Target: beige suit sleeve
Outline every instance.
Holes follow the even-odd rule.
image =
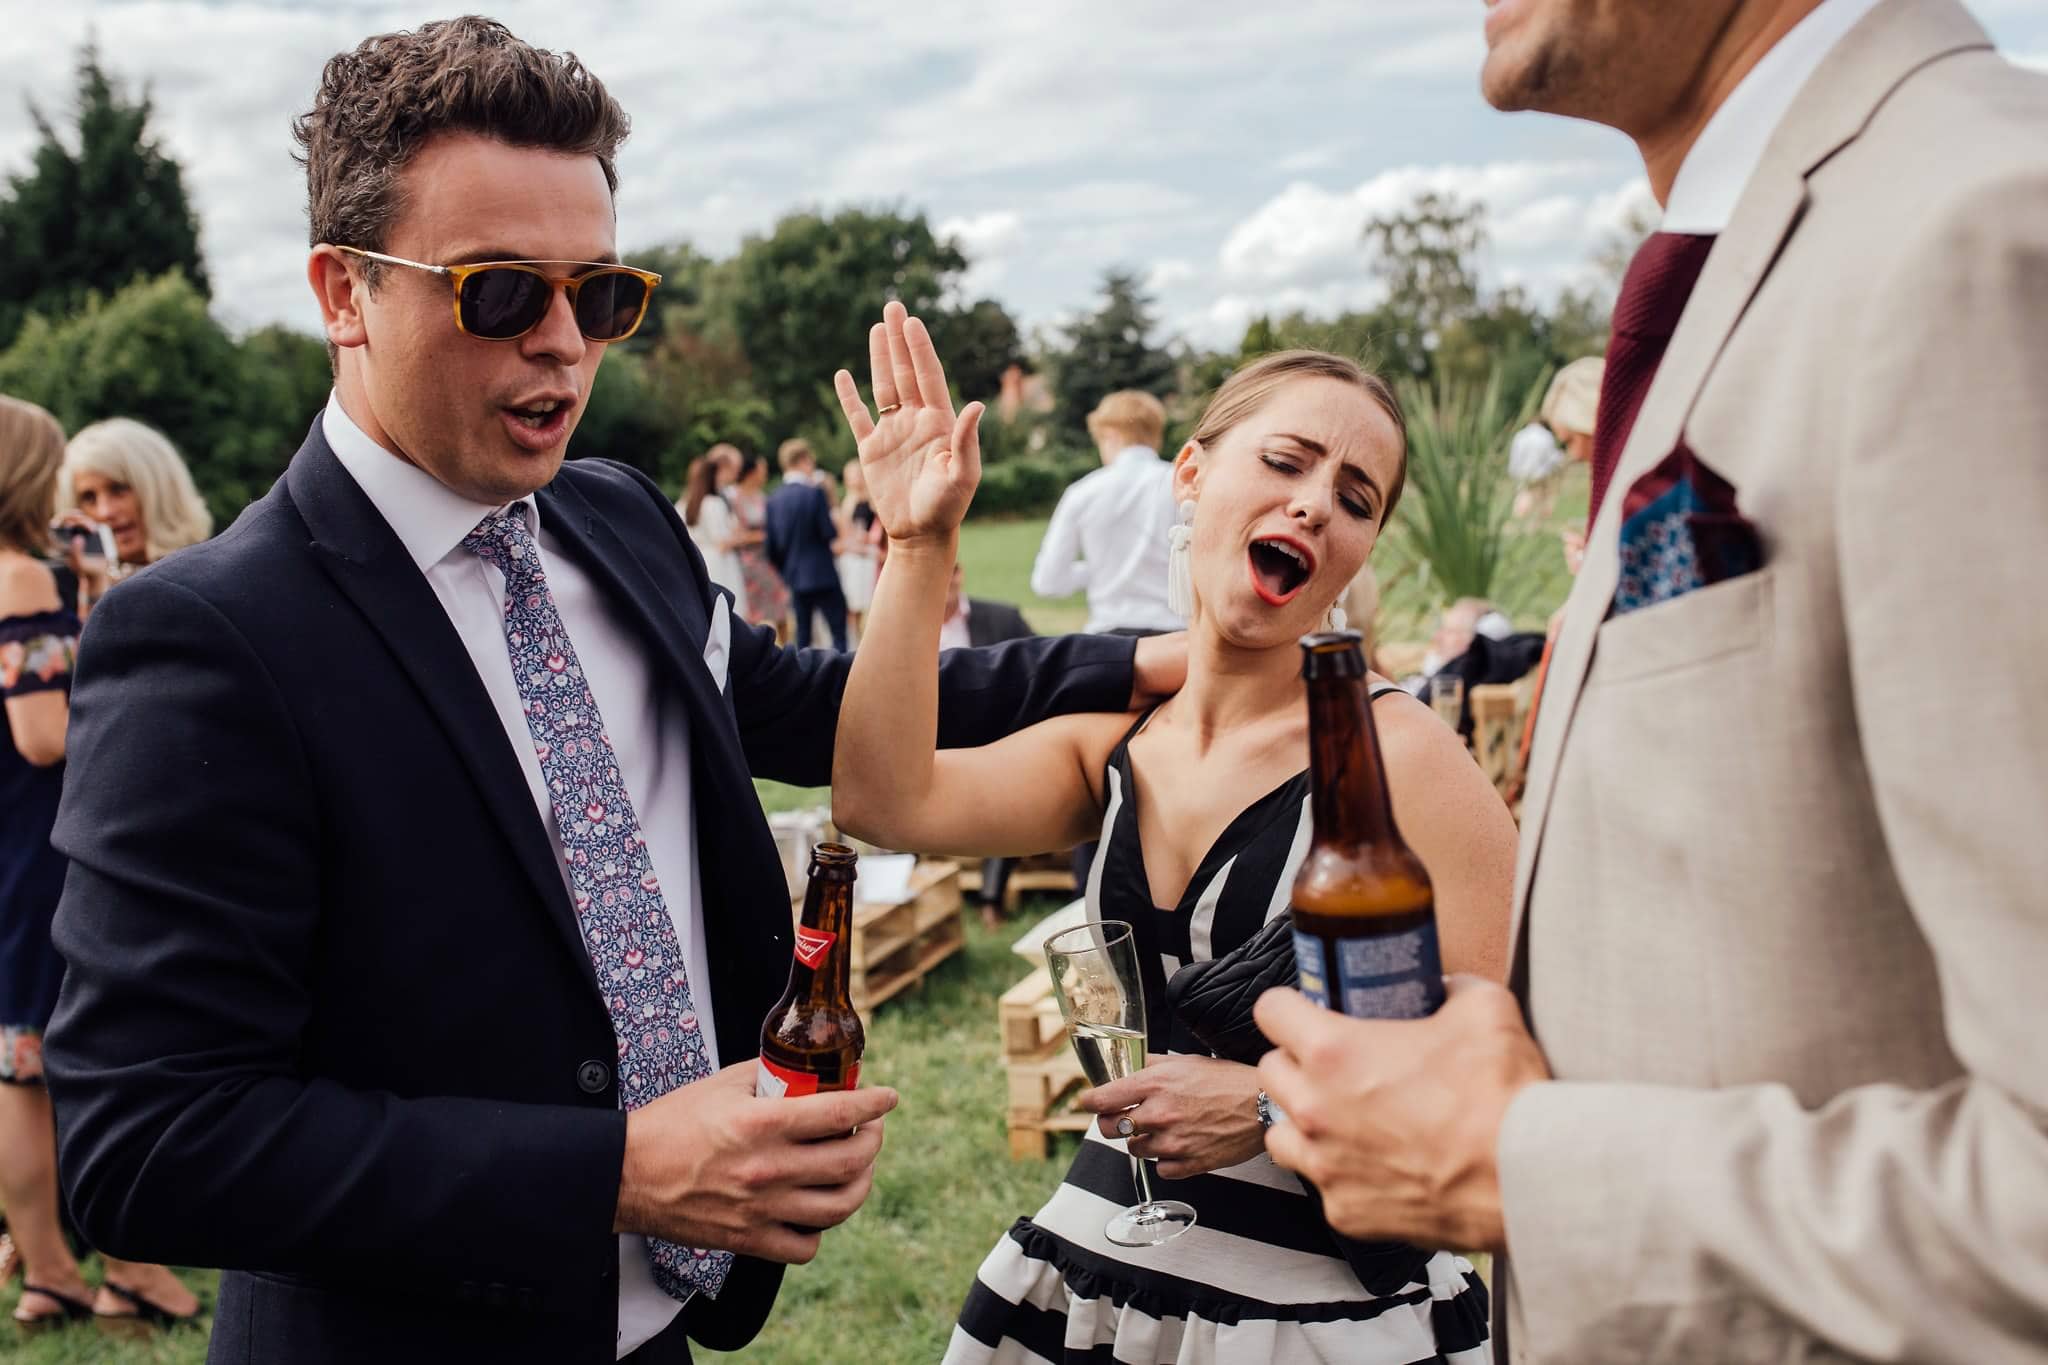
[[[1845,442],[1838,502],[1839,566],[1857,725],[1894,873],[1938,964],[1947,1041],[1966,1074],[1934,1092],[1866,1086],[1811,1111],[1778,1086],[1699,1091],[1551,1082],[1518,1096],[1500,1138],[1501,1172],[1517,1296],[1516,1345],[1543,1361],[1792,1359],[1792,1341],[1807,1335],[1857,1359],[1965,1364],[2048,1362],[2048,1040],[2042,1001],[2048,957],[2048,399],[2048,170],[1991,175],[1908,226],[1871,226],[1908,235],[1891,278],[1873,280],[1870,323],[1840,361],[1847,383],[1824,401]]]

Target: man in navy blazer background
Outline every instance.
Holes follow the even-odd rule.
[[[764,514],[768,555],[791,592],[796,644],[803,647],[811,642],[814,616],[822,616],[834,648],[843,652],[847,647],[847,605],[840,582],[834,546],[838,535],[828,494],[818,483],[816,457],[807,441],[793,437],[780,445],[777,460],[783,476],[782,486],[768,498]]]
[[[74,861],[54,931],[70,970],[46,1043],[67,1197],[88,1238],[115,1255],[224,1267],[210,1359],[223,1362],[688,1361],[688,1339],[731,1350],[751,1339],[772,1305],[784,1263],[802,1262],[866,1198],[890,1090],[768,1101],[752,1093],[758,1025],[787,975],[791,925],[782,872],[748,773],[811,785],[828,781],[844,657],[776,648],[771,633],[737,623],[666,497],[629,467],[563,459],[606,344],[637,326],[648,280],[615,263],[614,158],[625,115],[575,58],[534,50],[491,21],[467,18],[374,38],[332,60],[297,134],[308,166],[312,283],[335,359],[335,393],[280,482],[219,537],[133,578],[97,610],[81,652],[57,845]],[[1130,641],[1070,639],[955,653],[946,666],[945,743],[977,743],[1056,711],[1123,707],[1176,670],[1169,650],[1135,667]]]

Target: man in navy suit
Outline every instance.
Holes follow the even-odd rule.
[[[800,647],[810,644],[814,617],[822,616],[836,651],[847,649],[847,606],[840,583],[834,546],[838,533],[828,495],[820,484],[815,454],[801,437],[784,441],[777,453],[783,484],[767,501],[765,529],[768,553],[791,592],[795,622],[794,642]]]
[[[93,616],[74,691],[68,782],[54,841],[73,862],[54,933],[70,968],[46,1047],[69,1204],[90,1240],[114,1255],[224,1267],[210,1359],[220,1362],[687,1362],[688,1339],[730,1350],[750,1340],[771,1308],[784,1264],[804,1262],[867,1195],[890,1090],[768,1100],[753,1093],[759,1024],[786,979],[792,930],[781,868],[748,773],[815,785],[828,779],[845,659],[788,649],[736,621],[666,497],[633,469],[600,460],[562,463],[606,344],[638,326],[650,277],[615,267],[614,159],[625,115],[575,58],[534,50],[491,21],[466,18],[372,39],[329,62],[311,112],[296,125],[308,171],[312,282],[335,358],[335,393],[280,482],[223,534],[126,582]],[[1129,642],[1073,641],[964,652],[948,663],[947,743],[975,743],[1055,711],[1122,707],[1173,667],[1135,669]]]

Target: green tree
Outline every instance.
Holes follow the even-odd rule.
[[[1484,206],[1462,203],[1453,196],[1425,192],[1406,211],[1369,220],[1363,234],[1374,250],[1372,270],[1388,288],[1384,312],[1412,335],[1401,338],[1403,347],[1431,351],[1449,325],[1477,309],[1481,293],[1477,258],[1486,240]]]
[[[51,119],[31,102],[29,111],[40,135],[29,174],[10,176],[0,203],[0,350],[10,345],[31,312],[55,318],[80,308],[89,290],[111,292],[136,279],[178,270],[202,299],[210,292],[199,246],[198,224],[189,205],[178,164],[149,132],[153,103],[148,93],[132,100],[105,71],[90,44],[79,55],[74,113],[76,150],[69,146]]]
[[[935,320],[950,283],[968,261],[953,244],[936,238],[924,215],[885,209],[847,208],[829,216],[806,211],[785,216],[766,237],[748,237],[735,257],[708,275],[695,321],[698,333],[717,343],[721,327],[729,326],[750,371],[752,392],[767,403],[775,430],[788,435],[838,410],[820,403],[820,389],[840,367],[866,376],[868,331],[886,300],[899,298],[911,312]]]
[[[265,328],[238,344],[209,316],[204,298],[180,272],[135,282],[105,300],[90,294],[80,310],[56,322],[32,313],[12,347],[0,353],[0,390],[44,405],[70,432],[102,417],[131,416],[163,431],[182,452],[218,524],[224,526],[274,481],[299,446],[330,385],[323,343],[282,328]]]
[[[1064,351],[1052,359],[1056,424],[1071,435],[1086,435],[1086,417],[1108,393],[1128,389],[1143,390],[1164,397],[1174,388],[1177,366],[1173,356],[1151,340],[1156,325],[1151,300],[1144,294],[1136,274],[1113,268],[1103,274],[1101,307],[1063,329]]]
[[[989,401],[999,393],[1003,373],[1012,364],[1022,361],[1023,349],[1019,328],[1004,308],[993,299],[983,299],[961,308],[942,311],[930,320],[935,343],[944,360],[949,382],[963,399]]]

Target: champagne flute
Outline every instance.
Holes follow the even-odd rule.
[[[1147,1029],[1135,941],[1130,924],[1119,920],[1092,921],[1051,937],[1044,946],[1052,982],[1075,1049],[1091,1085],[1100,1087],[1143,1068],[1146,1055]],[[1105,1227],[1105,1237],[1117,1246],[1138,1247],[1157,1245],[1177,1236],[1196,1223],[1196,1210],[1185,1202],[1153,1198],[1148,1160],[1131,1156],[1141,1202],[1114,1215]]]

